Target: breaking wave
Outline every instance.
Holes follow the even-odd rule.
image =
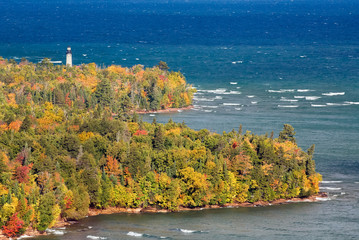
[[[320,189],[324,190],[328,190],[337,191],[342,189],[343,188],[329,187],[320,187]]]
[[[106,237],[102,237],[98,236],[89,235],[85,238],[92,239],[108,239]]]
[[[223,103],[224,106],[239,106],[242,104],[236,103]]]
[[[297,105],[278,105],[279,108],[296,108],[300,106]]]
[[[321,183],[325,184],[334,183],[342,183],[342,181],[321,181]]]
[[[307,96],[306,95],[305,100],[316,100],[322,98],[318,96]]]
[[[329,92],[327,93],[322,93],[322,95],[327,96],[334,96],[345,95],[345,92]]]
[[[293,92],[296,90],[292,89],[282,89],[278,90],[268,90],[269,93],[282,93],[289,92]]]
[[[137,237],[141,237],[144,235],[141,233],[139,233],[131,231],[126,234],[129,236]]]

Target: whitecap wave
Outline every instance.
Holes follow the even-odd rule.
[[[217,100],[220,100],[224,98],[220,96],[215,96],[216,101]]]
[[[155,115],[156,114],[151,114],[148,116],[154,117]]]
[[[203,105],[202,108],[213,108],[214,109],[219,107],[217,106],[215,106]]]
[[[219,89],[211,90],[198,90],[196,91],[203,92],[218,94],[222,94],[226,92],[228,90],[224,88],[217,88]]]
[[[235,110],[239,111],[243,109],[241,108],[235,108]]]
[[[294,96],[295,99],[304,99],[306,97],[304,96]]]
[[[342,183],[342,181],[321,181],[321,183],[325,184],[334,183]]]
[[[180,229],[178,230],[184,233],[193,233],[197,231],[195,230],[181,229]]]
[[[322,98],[318,96],[307,96],[306,95],[305,100],[310,100],[308,101],[312,100],[316,100]]]
[[[331,200],[331,198],[327,197],[316,197],[316,200],[319,201],[327,201]]]
[[[240,104],[238,103],[223,103],[224,106],[240,106]]]
[[[281,97],[280,101],[291,102],[296,102],[299,100],[295,99],[288,99],[284,97]]]
[[[27,234],[23,235],[17,238],[18,239],[32,238],[35,236],[25,235]]]
[[[256,96],[252,95],[247,95],[248,98],[254,98]]]
[[[312,107],[325,107],[328,105],[316,104],[311,104]]]
[[[102,237],[98,236],[89,235],[85,238],[92,239],[108,239],[106,237]]]
[[[352,105],[359,105],[359,102],[355,102],[346,101],[343,103],[347,104]]]
[[[230,82],[231,85],[237,85],[239,83],[235,82]]]
[[[279,108],[296,108],[300,106],[297,105],[278,105]]]
[[[331,106],[347,106],[351,104],[341,103],[326,103],[326,105]]]
[[[307,92],[314,91],[316,90],[306,89],[297,89],[297,92]]]
[[[66,232],[61,230],[55,229],[46,229],[46,232],[56,235],[64,235],[65,233]]]
[[[209,113],[213,111],[214,110],[205,110],[203,111]]]
[[[325,190],[337,191],[342,189],[343,188],[331,187],[320,187],[320,189]]]
[[[282,93],[289,92],[293,92],[296,90],[292,89],[281,89],[279,90],[268,90],[268,92],[273,93]]]
[[[215,98],[202,98],[194,97],[193,100],[198,101],[211,102],[215,100]]]
[[[345,95],[345,92],[329,92],[327,93],[322,93],[322,95],[327,96],[334,96]]]
[[[139,233],[131,231],[126,234],[129,236],[137,237],[141,237],[144,235],[141,233]]]
[[[251,104],[257,104],[259,102],[253,101],[252,100]]]

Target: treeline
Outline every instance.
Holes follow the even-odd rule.
[[[315,172],[315,166],[313,158],[314,146],[304,152],[296,145],[294,128],[286,124],[278,138],[274,138],[273,134],[260,136],[247,132],[243,133],[241,128],[222,134],[212,133],[205,129],[198,131],[189,128],[183,123],[175,123],[171,120],[165,124],[143,122],[136,114],[113,112],[113,104],[100,106],[99,102],[88,109],[74,103],[70,106],[43,100],[35,103],[33,99],[25,102],[9,101],[9,89],[13,89],[10,84],[3,84],[0,105],[0,225],[5,235],[12,237],[21,234],[29,227],[42,231],[52,226],[61,218],[66,220],[80,219],[86,216],[89,208],[106,208],[112,206],[129,208],[146,207],[156,207],[175,211],[182,207],[198,207],[206,205],[222,205],[228,203],[267,201],[283,198],[304,197],[317,193],[320,175]],[[157,66],[149,71],[160,71]],[[57,68],[69,70],[62,66],[52,67]]]
[[[127,117],[129,112],[136,110],[157,110],[171,108],[179,108],[191,105],[193,94],[196,90],[186,83],[185,77],[179,72],[170,71],[166,63],[161,61],[158,65],[152,68],[145,68],[141,65],[137,65],[129,68],[113,65],[105,68],[101,68],[92,63],[71,67],[67,67],[63,65],[53,65],[49,59],[45,59],[41,62],[36,64],[29,62],[23,58],[18,65],[14,60],[8,60],[0,58],[0,74],[1,84],[4,89],[0,98],[7,101],[11,104],[43,104],[47,102],[66,108],[91,109],[98,107],[104,108],[107,107],[114,113]]]

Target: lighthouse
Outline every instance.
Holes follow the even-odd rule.
[[[72,67],[72,54],[71,47],[67,47],[66,56],[66,66]]]

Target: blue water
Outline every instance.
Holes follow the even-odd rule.
[[[56,233],[66,233],[62,235],[51,235],[39,239],[81,239],[103,237],[110,239],[161,238],[161,236],[173,239],[295,239],[359,239],[359,49],[359,3],[355,1],[270,1],[234,1],[225,3],[218,1],[192,1],[185,3],[174,1],[128,2],[111,0],[103,1],[41,0],[37,1],[0,1],[0,56],[18,60],[24,57],[36,63],[47,56],[55,61],[65,61],[65,51],[69,44],[73,50],[74,64],[94,62],[104,66],[115,64],[130,66],[137,64],[152,66],[163,60],[174,70],[183,72],[188,82],[198,89],[194,102],[194,109],[177,113],[143,115],[144,120],[149,121],[156,117],[158,122],[166,122],[170,118],[179,122],[185,121],[189,126],[197,129],[206,128],[218,132],[236,130],[241,123],[244,129],[258,134],[273,133],[278,134],[284,123],[292,124],[296,128],[298,144],[305,149],[316,143],[315,158],[318,170],[323,176],[322,190],[329,192],[329,199],[315,203],[298,203],[289,205],[244,209],[221,209],[165,214],[145,214],[137,215],[125,214],[91,217]]]

